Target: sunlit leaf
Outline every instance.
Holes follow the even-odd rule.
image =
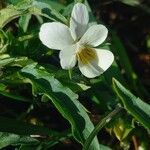
[[[10,6],[6,8],[1,10],[0,13],[0,19],[1,17],[0,24],[0,28],[2,28],[8,23],[14,19],[20,16],[27,14],[40,15],[45,17],[49,19],[54,21],[58,20],[63,22],[66,23],[68,22],[64,16],[62,15],[48,4],[43,2],[39,2],[35,0],[24,0],[18,3],[14,6],[12,5],[8,5]]]
[[[8,23],[14,19],[18,17],[25,12],[21,11],[20,11],[16,9],[11,5],[8,5],[10,6],[1,10],[0,11],[0,19],[1,17],[0,22],[0,28],[2,28]]]
[[[1,60],[0,61],[0,67],[2,67],[11,63],[16,59],[14,58],[6,58]]]

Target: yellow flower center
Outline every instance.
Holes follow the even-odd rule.
[[[83,47],[79,49],[76,55],[78,60],[79,61],[84,65],[89,63],[91,61],[97,58],[97,56],[94,49],[87,47]]]

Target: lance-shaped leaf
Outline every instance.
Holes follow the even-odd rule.
[[[149,105],[143,101],[139,98],[135,96],[115,79],[113,79],[113,86],[115,91],[119,98],[122,102],[124,106],[124,107],[127,111],[128,112],[134,117],[149,131],[150,131],[150,105]]]
[[[67,87],[64,86],[56,79],[42,67],[38,67],[36,64],[32,64],[25,67],[21,70],[21,74],[25,77],[29,78],[36,87],[37,88],[41,91],[40,92],[47,96],[50,99],[57,109],[62,115],[65,118],[70,122],[72,129],[73,136],[74,136],[76,140],[80,142],[82,144],[84,144],[85,141],[94,128],[94,127],[83,105],[77,100],[78,96],[77,94],[76,94]],[[90,150],[99,150],[99,144],[97,140],[97,138],[95,138],[92,143],[90,148],[92,149]]]

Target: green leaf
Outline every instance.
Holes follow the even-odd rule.
[[[100,144],[100,150],[112,150],[110,147]]]
[[[5,53],[9,44],[8,37],[6,33],[1,29],[0,30],[0,54],[1,54]]]
[[[70,122],[72,128],[72,132],[76,140],[80,142],[82,144],[84,144],[85,141],[94,128],[94,127],[87,114],[83,105],[77,100],[78,96],[69,89],[70,88],[65,87],[56,79],[42,67],[38,67],[36,64],[32,64],[25,67],[21,70],[21,74],[25,77],[29,78],[33,83],[43,94],[47,95],[52,102],[58,110],[62,115],[65,118]],[[93,141],[93,143],[91,145],[91,149],[97,150],[99,149],[99,145],[96,137]]]
[[[51,20],[55,21],[59,21],[67,24],[68,22],[66,18],[53,8],[49,5],[48,4],[43,2],[39,2],[35,0],[33,0],[32,5],[31,3],[32,8],[31,6],[28,10],[31,14],[44,16],[45,17]]]
[[[143,101],[139,98],[135,96],[128,90],[115,79],[113,79],[113,86],[115,91],[119,98],[122,102],[124,106],[124,107],[127,111],[128,112],[134,117],[149,131],[150,131],[150,105],[149,105]]]
[[[5,58],[5,55],[1,55],[0,58],[1,58],[0,61],[0,68],[6,66],[6,65],[13,66],[23,67],[31,63],[32,63],[34,62],[26,57],[11,57],[8,55],[7,54]]]
[[[24,31],[22,32],[26,32],[29,24],[29,22],[31,18],[31,14],[26,14],[28,15],[22,15],[19,20],[19,24],[20,28]]]
[[[56,9],[54,10],[60,11],[64,9],[65,7],[65,6],[61,4],[56,1],[48,0],[37,0],[37,1],[46,3],[50,5],[51,6],[53,6],[51,7]]]
[[[11,5],[8,5],[10,6],[4,9],[0,10],[0,19],[1,17],[0,22],[0,28],[2,28],[8,23],[14,19],[20,16],[23,12],[24,11],[20,11],[16,9]]]
[[[35,0],[24,0],[18,3],[14,6],[12,5],[8,5],[10,6],[6,8],[1,10],[0,13],[0,19],[1,17],[0,24],[0,28],[2,28],[8,23],[14,19],[18,17],[26,14],[39,15],[43,16],[51,20],[55,21],[59,21],[63,22],[67,24],[68,22],[66,18],[48,4],[43,2],[39,2]],[[24,27],[25,30],[26,26],[26,24]]]
[[[134,127],[133,126],[129,120],[127,120],[124,116],[123,120],[122,118],[117,118],[112,127],[113,131],[115,135],[118,139],[119,141],[123,141],[124,139],[128,137],[129,133],[131,132]]]
[[[41,144],[39,145],[21,145],[19,149],[17,150],[42,150],[42,145]],[[45,149],[44,148],[44,150],[45,150]]]
[[[134,6],[140,5],[141,1],[142,0],[120,0],[121,2],[127,5]]]
[[[11,63],[16,59],[14,58],[4,58],[6,59],[1,59],[0,62],[0,68]]]
[[[38,144],[39,142],[39,141],[29,136],[22,136],[15,134],[8,133],[0,132],[0,149],[13,144],[20,144],[18,145],[23,144],[29,144],[27,145],[32,144]]]

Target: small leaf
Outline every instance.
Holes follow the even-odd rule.
[[[32,63],[34,62],[26,57],[11,57],[8,55],[1,55],[0,58],[3,58],[1,59],[0,60],[0,68],[6,66],[6,65],[13,66],[23,67],[31,63]],[[5,56],[7,57],[4,57]]]
[[[16,59],[14,58],[4,58],[6,59],[1,59],[0,62],[0,68],[11,63]]]
[[[136,97],[128,90],[115,79],[113,79],[113,86],[115,91],[119,98],[122,102],[124,106],[124,107],[127,111],[128,112],[134,117],[149,131],[150,131],[150,105],[149,105],[143,101],[139,98]]]
[[[8,5],[10,6],[1,10],[0,11],[0,19],[1,17],[0,22],[0,28],[2,28],[8,23],[14,19],[20,16],[23,12],[24,11],[19,11],[15,9],[12,5]]]
[[[23,144],[29,144],[27,145],[32,144],[38,144],[39,142],[39,141],[29,136],[22,136],[15,134],[10,133],[0,132],[0,149],[13,144],[20,144],[18,145]]]
[[[20,28],[24,31],[22,32],[26,32],[29,24],[29,22],[31,18],[31,14],[26,14],[28,15],[22,15],[19,20],[19,24]]]
[[[0,54],[2,54],[6,52],[7,50],[7,48],[9,44],[8,36],[7,35],[1,28],[0,30]]]
[[[113,127],[113,131],[118,139],[118,140],[123,141],[126,137],[127,139],[127,137],[132,130],[133,128],[131,124],[132,123],[128,123],[130,122],[126,119],[118,118],[117,119]]]
[[[140,5],[141,0],[120,0],[121,2],[127,5],[134,6]]]

